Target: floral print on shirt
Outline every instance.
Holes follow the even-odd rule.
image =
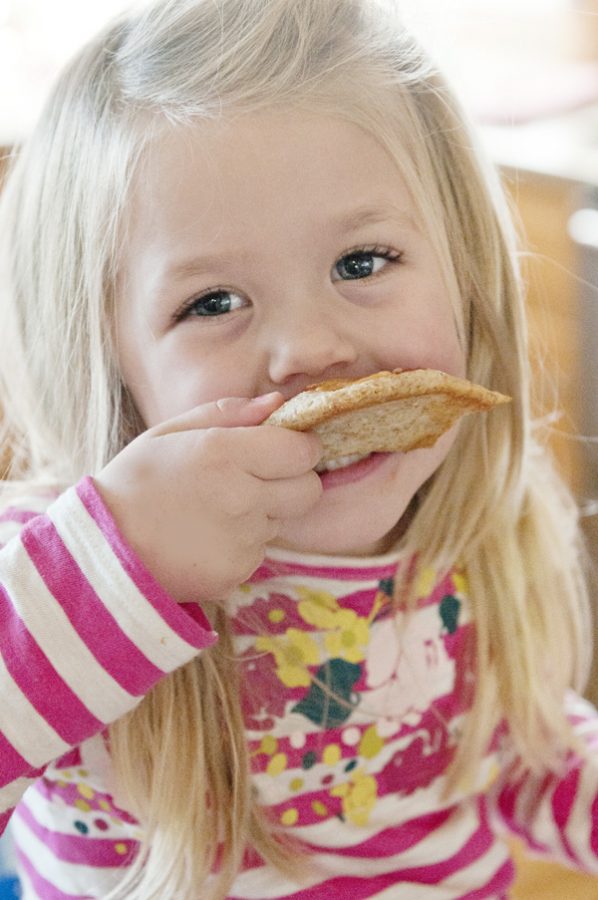
[[[276,581],[245,585],[237,601],[238,634],[243,636],[241,657],[244,712],[259,791],[271,807],[279,797],[279,821],[286,826],[305,824],[333,815],[356,827],[366,827],[381,796],[429,782],[441,759],[444,766],[451,752],[452,737],[433,708],[437,700],[451,693],[455,680],[455,656],[452,646],[463,624],[463,604],[467,586],[464,576],[456,570],[438,581],[434,572],[424,571],[418,576],[416,609],[408,612],[393,603],[394,579],[384,577],[365,591],[361,586],[341,597],[314,584],[286,581],[284,594]]]

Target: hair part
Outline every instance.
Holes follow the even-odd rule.
[[[407,184],[444,269],[446,286],[468,359],[468,378],[512,396],[511,405],[464,421],[450,456],[420,493],[417,512],[405,538],[405,554],[418,553],[422,564],[444,569],[460,560],[468,571],[476,629],[475,698],[450,773],[450,786],[457,786],[482,757],[500,720],[505,719],[524,764],[540,769],[557,765],[572,741],[563,712],[563,696],[570,685],[582,686],[587,673],[587,599],[580,565],[575,507],[534,440],[529,409],[527,344],[514,238],[497,180],[482,164],[463,114],[432,64],[398,23],[394,4],[365,0],[164,0],[111,25],[73,60],[60,79],[31,140],[22,148],[2,198],[0,232],[6,235],[1,258],[7,288],[0,312],[0,398],[5,412],[2,439],[13,451],[13,477],[71,483],[104,465],[144,427],[118,373],[114,305],[131,192],[145,154],[163,127],[184,129],[221,116],[249,114],[264,109],[297,107],[346,118],[371,132],[390,152]],[[150,898],[195,896],[199,883],[215,898],[225,897],[248,845],[295,879],[300,855],[265,818],[253,797],[228,618],[219,616],[220,643],[158,685],[136,710],[111,727],[112,755],[123,788],[146,834],[137,862],[113,897]],[[169,767],[175,754],[186,767]]]

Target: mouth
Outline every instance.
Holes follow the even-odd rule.
[[[350,455],[319,463],[314,470],[319,474],[346,468],[368,458],[373,454],[358,455]]]
[[[362,481],[368,478],[381,469],[389,458],[398,455],[384,452],[375,452],[363,455],[353,455],[339,458],[320,464],[316,469],[325,491],[335,488],[345,487]]]

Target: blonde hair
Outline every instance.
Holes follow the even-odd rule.
[[[417,511],[405,539],[405,553],[418,552],[422,564],[445,570],[458,559],[467,567],[476,626],[474,702],[449,777],[455,786],[486,751],[496,725],[504,716],[522,761],[536,769],[556,766],[572,740],[562,708],[566,689],[583,685],[589,663],[586,592],[580,561],[575,507],[535,439],[530,415],[526,333],[514,238],[497,179],[483,165],[464,117],[438,71],[399,24],[394,4],[367,0],[164,0],[112,25],[76,57],[59,80],[35,133],[19,154],[3,198],[0,231],[5,237],[2,261],[7,286],[0,319],[1,402],[5,410],[3,438],[13,452],[13,477],[73,482],[85,473],[97,471],[143,427],[117,371],[114,326],[115,291],[131,186],[146,149],[164,122],[179,127],[227,114],[276,107],[302,107],[344,117],[370,131],[387,148],[410,187],[426,231],[435,244],[467,354],[469,378],[510,395],[514,402],[489,416],[466,419],[450,456],[420,493]],[[225,897],[247,844],[284,870],[293,872],[292,854],[253,800],[228,624],[219,616],[220,644],[158,685],[133,713],[111,727],[112,753],[121,782],[146,833],[143,849],[119,897],[194,897],[202,884],[202,896]],[[186,767],[168,765],[175,754]],[[220,849],[218,874],[210,875]]]

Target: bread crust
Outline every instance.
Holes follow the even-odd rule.
[[[466,380],[432,369],[382,371],[356,380],[329,380],[309,387],[286,402],[269,417],[264,424],[277,425],[300,431],[314,431],[321,436],[324,447],[324,462],[356,454],[403,451],[430,446],[464,414],[482,412],[510,401],[509,397]]]

